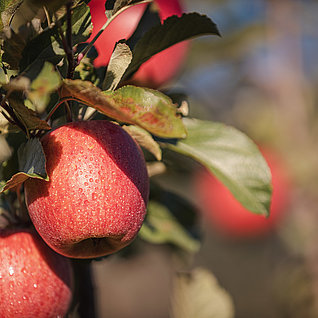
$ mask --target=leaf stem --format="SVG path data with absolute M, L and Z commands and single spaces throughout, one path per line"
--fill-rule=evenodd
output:
M 82 102 L 82 101 L 76 98 L 72 97 L 64 97 L 66 98 L 62 98 L 57 104 L 56 103 L 49 113 L 46 118 L 45 121 L 48 122 L 54 113 L 58 108 L 60 106 L 68 101 L 74 100 L 75 101 Z M 67 107 L 67 111 L 69 112 L 69 116 L 71 116 L 71 111 L 69 105 L 65 107 Z

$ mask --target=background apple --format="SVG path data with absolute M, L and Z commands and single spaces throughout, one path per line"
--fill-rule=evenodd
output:
M 47 170 L 50 181 L 30 179 L 25 182 L 25 189 L 26 201 L 31 219 L 35 227 L 43 239 L 56 251 L 66 256 L 77 258 L 88 258 L 106 255 L 114 252 L 129 244 L 135 237 L 141 226 L 145 215 L 149 189 L 149 183 L 145 161 L 142 153 L 139 147 L 135 142 L 120 126 L 104 120 L 97 120 L 71 123 L 61 126 L 43 137 L 42 142 L 46 157 Z
M 25 318 L 64 317 L 69 307 L 72 297 L 72 268 L 69 260 L 56 253 L 48 247 L 38 235 L 35 230 L 14 228 L 16 229 L 6 229 L 0 230 L 0 288 L 1 292 L 0 313 L 0 317 L 5 318 Z
M 277 154 L 268 149 L 263 149 L 262 152 L 271 170 L 272 176 L 273 192 L 269 218 L 259 215 L 254 214 L 246 209 L 237 201 L 226 187 L 211 174 L 207 170 L 203 169 L 199 172 L 195 178 L 195 190 L 198 203 L 200 210 L 212 226 L 227 236 L 238 237 L 250 237 L 264 234 L 276 226 L 282 218 L 286 211 L 290 199 L 291 185 L 289 177 L 284 164 Z
M 132 82 L 137 85 L 155 88 L 160 87 L 174 78 L 177 74 L 184 62 L 188 48 L 189 42 L 185 41 L 177 44 L 157 54 L 143 64 L 133 77 Z M 99 55 L 94 61 L 95 68 L 107 65 L 113 50 L 116 42 L 122 39 L 127 39 L 133 34 L 146 8 L 147 4 L 140 4 L 126 10 L 114 19 L 94 44 L 97 50 Z M 95 36 L 107 20 L 105 13 L 105 0 L 93 0 L 88 4 L 90 8 L 93 26 L 93 31 L 89 41 Z M 161 21 L 173 15 L 180 16 L 183 12 L 180 2 L 177 0 L 153 0 L 158 7 Z

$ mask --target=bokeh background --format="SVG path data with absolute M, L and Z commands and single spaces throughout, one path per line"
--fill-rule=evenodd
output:
M 177 270 L 188 271 L 195 268 L 206 268 L 213 274 L 219 285 L 215 287 L 214 296 L 207 299 L 194 292 L 193 302 L 208 302 L 216 304 L 215 315 L 211 316 L 200 313 L 183 317 L 292 318 L 318 318 L 318 210 L 318 162 L 317 97 L 318 65 L 316 52 L 318 48 L 318 3 L 314 0 L 198 0 L 194 1 L 186 0 L 184 4 L 188 12 L 196 11 L 208 15 L 217 25 L 223 37 L 206 36 L 193 40 L 187 60 L 180 75 L 172 85 L 172 92 L 187 92 L 191 116 L 225 123 L 233 126 L 244 132 L 258 144 L 270 147 L 280 156 L 292 180 L 291 199 L 284 218 L 277 228 L 265 236 L 241 240 L 230 239 L 221 234 L 198 212 L 202 243 L 201 249 L 194 256 L 176 255 L 170 246 L 148 244 L 139 239 L 124 253 L 93 264 L 95 292 L 99 317 L 124 318 L 155 318 L 178 317 L 170 312 L 173 299 L 174 274 Z M 185 176 L 178 182 L 170 182 L 175 191 L 186 195 L 193 204 L 198 204 L 191 179 Z

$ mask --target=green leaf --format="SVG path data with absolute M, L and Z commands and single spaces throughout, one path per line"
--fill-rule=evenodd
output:
M 140 237 L 145 240 L 152 243 L 159 244 L 168 243 L 173 244 L 186 251 L 193 253 L 198 251 L 200 246 L 199 241 L 190 236 L 181 225 L 173 214 L 169 211 L 168 207 L 158 202 L 152 200 L 148 203 L 147 212 L 147 216 L 146 220 L 143 224 L 139 233 Z
M 29 69 L 33 67 L 32 63 L 38 63 L 48 61 L 56 65 L 61 61 L 65 54 L 60 38 L 57 24 L 52 28 L 48 28 L 38 35 L 27 44 L 23 51 L 22 58 L 20 65 L 21 69 L 23 70 L 28 67 Z M 72 35 L 73 45 L 86 41 L 90 35 L 91 29 L 92 27 L 89 7 L 85 3 L 81 3 L 73 9 L 72 20 Z M 67 27 L 66 14 L 60 20 L 61 29 L 64 33 Z
M 49 62 L 45 62 L 44 66 L 39 74 L 32 82 L 30 86 L 30 90 L 28 94 L 28 98 L 31 102 L 36 110 L 40 112 L 44 111 L 50 100 L 50 94 L 54 91 L 58 89 L 62 82 L 60 75 L 56 71 L 53 65 Z
M 154 55 L 177 43 L 193 37 L 210 34 L 215 35 L 219 35 L 219 32 L 215 23 L 206 16 L 195 13 L 190 13 L 188 14 L 184 14 L 180 17 L 174 16 L 167 18 L 162 25 L 156 26 L 152 28 L 138 41 L 133 49 L 133 59 L 125 73 L 124 79 L 131 77 L 136 72 L 140 66 Z
M 35 178 L 44 180 L 49 181 L 45 167 L 45 157 L 43 149 L 40 141 L 36 138 L 30 140 L 26 143 L 21 146 L 18 151 L 19 165 L 19 170 L 21 171 L 13 175 L 12 178 L 0 187 L 0 193 L 10 189 L 14 189 L 18 187 L 29 178 Z
M 132 53 L 130 50 L 129 46 L 124 43 L 117 43 L 113 52 L 110 59 L 107 69 L 106 75 L 102 86 L 103 90 L 115 90 L 125 72 L 130 63 L 132 59 Z
M 174 279 L 171 306 L 171 318 L 234 318 L 234 305 L 230 296 L 218 283 L 213 274 L 204 268 L 198 267 L 189 272 L 181 272 L 177 273 Z
M 157 136 L 165 138 L 184 138 L 187 134 L 181 118 L 177 115 L 177 109 L 169 97 L 158 91 L 146 88 L 131 86 L 125 86 L 115 91 L 107 92 L 103 92 L 90 82 L 86 81 L 65 79 L 63 84 L 61 94 L 62 97 L 74 97 L 86 105 L 91 107 L 112 118 L 125 123 L 134 124 L 139 126 L 151 133 Z
M 220 123 L 190 119 L 183 119 L 188 132 L 188 137 L 175 143 L 162 143 L 162 146 L 185 156 L 190 157 L 208 168 L 232 193 L 237 200 L 246 208 L 254 213 L 268 216 L 272 190 L 270 169 L 258 148 L 248 137 L 241 132 L 233 128 Z
M 8 79 L 8 78 L 3 69 L 3 68 L 0 67 L 0 88 L 3 84 L 7 84 L 9 80 Z
M 27 135 L 30 130 L 50 130 L 51 128 L 45 121 L 40 119 L 34 111 L 25 106 L 24 101 L 22 94 L 11 94 L 8 100 L 9 100 L 9 104 L 12 108 L 15 114 L 25 128 L 27 133 Z

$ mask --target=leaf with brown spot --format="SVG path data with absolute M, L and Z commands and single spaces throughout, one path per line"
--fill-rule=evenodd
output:
M 62 97 L 73 97 L 79 100 L 85 104 L 116 120 L 126 123 L 138 125 L 149 132 L 157 136 L 164 138 L 186 138 L 186 130 L 181 118 L 177 113 L 177 109 L 169 97 L 158 91 L 146 88 L 131 86 L 126 86 L 114 91 L 104 92 L 90 82 L 86 81 L 65 79 L 60 93 Z

